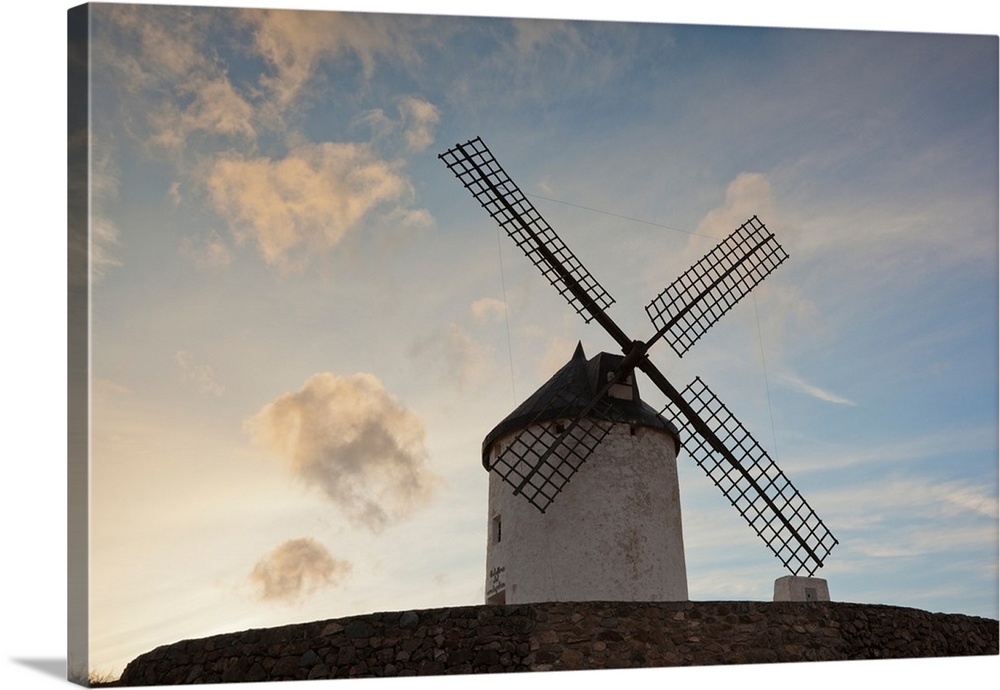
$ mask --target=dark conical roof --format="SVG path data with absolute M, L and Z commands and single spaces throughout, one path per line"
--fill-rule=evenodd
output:
M 488 466 L 488 454 L 493 442 L 502 436 L 532 424 L 563 418 L 575 418 L 589 405 L 608 378 L 622 362 L 623 356 L 602 352 L 587 361 L 581 342 L 578 344 L 571 359 L 544 384 L 501 421 L 484 439 L 482 449 L 484 466 Z M 605 396 L 610 406 L 599 406 L 590 411 L 590 416 L 611 421 L 661 429 L 671 434 L 680 447 L 680 442 L 676 427 L 639 398 L 637 383 L 633 382 L 631 388 L 631 399 Z

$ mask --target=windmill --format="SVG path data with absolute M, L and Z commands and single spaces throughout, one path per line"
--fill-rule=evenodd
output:
M 560 373 L 533 397 L 551 399 L 521 406 L 545 415 L 518 425 L 508 434 L 502 444 L 484 443 L 484 466 L 533 509 L 538 516 L 544 516 L 620 422 L 627 422 L 630 413 L 614 400 L 630 397 L 638 404 L 633 371 L 640 370 L 669 400 L 662 415 L 679 423 L 684 448 L 795 579 L 823 581 L 812 576 L 838 542 L 771 457 L 699 377 L 679 391 L 646 355 L 662 338 L 682 357 L 712 325 L 789 256 L 756 215 L 745 222 L 651 301 L 645 310 L 656 331 L 646 340 L 632 340 L 606 312 L 615 301 L 556 234 L 503 169 L 479 137 L 444 151 L 439 158 L 583 319 L 599 323 L 620 347 L 623 355 L 594 358 L 589 388 L 580 386 L 582 347 Z M 493 566 L 486 584 L 502 590 L 504 566 Z M 664 598 L 686 598 L 686 582 Z M 556 385 L 559 378 L 578 382 L 569 396 L 567 385 Z M 815 598 L 815 586 L 791 598 Z M 525 533 L 547 528 L 539 517 Z M 493 541 L 501 542 L 500 523 L 493 526 Z M 776 581 L 776 600 L 780 583 L 788 588 L 788 577 Z M 644 411 L 643 424 L 655 425 Z M 682 553 L 678 578 L 684 578 Z M 487 454 L 487 446 L 498 446 Z

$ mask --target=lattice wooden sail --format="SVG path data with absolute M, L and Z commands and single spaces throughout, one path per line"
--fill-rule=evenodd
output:
M 479 137 L 463 144 L 457 145 L 439 156 L 480 204 L 568 302 L 588 323 L 592 318 L 581 299 L 575 296 L 572 284 L 576 284 L 603 310 L 615 301 L 572 253 L 509 177 Z
M 652 322 L 663 334 L 676 353 L 681 357 L 718 320 L 788 257 L 775 238 L 757 217 L 753 216 L 677 279 L 647 305 L 646 310 Z
M 728 409 L 697 376 L 680 394 L 721 442 L 722 448 L 714 448 L 709 437 L 699 434 L 675 405 L 668 403 L 667 409 L 675 419 L 681 420 L 682 443 L 684 448 L 774 554 L 794 574 L 813 574 L 838 542 L 805 499 L 767 453 Z

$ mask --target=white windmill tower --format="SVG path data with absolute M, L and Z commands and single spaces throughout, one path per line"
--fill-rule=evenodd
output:
M 576 440 L 562 454 L 555 471 L 521 476 L 526 465 L 513 459 L 526 453 L 540 458 L 614 376 L 623 356 L 602 353 L 587 361 L 581 343 L 565 366 L 488 434 L 483 443 L 483 467 L 490 468 L 486 603 L 520 603 L 561 600 L 618 600 L 641 601 L 687 600 L 688 596 L 676 462 L 679 440 L 676 428 L 640 399 L 633 376 L 611 385 L 571 435 Z M 510 483 L 524 484 L 517 495 L 511 492 Z M 586 456 L 574 451 L 594 446 Z M 557 492 L 560 501 L 549 508 Z
M 646 341 L 631 340 L 605 311 L 614 301 L 569 250 L 504 171 L 481 138 L 454 146 L 439 157 L 586 322 L 596 320 L 620 346 L 624 355 L 601 354 L 587 361 L 580 345 L 570 362 L 488 434 L 483 445 L 483 464 L 490 473 L 486 603 L 518 603 L 555 600 L 684 600 L 688 596 L 675 459 L 681 447 L 693 458 L 791 574 L 775 581 L 775 599 L 829 599 L 825 580 L 811 577 L 838 542 L 773 460 L 699 377 L 679 392 L 646 356 L 651 346 L 663 337 L 681 357 L 718 319 L 788 257 L 756 215 L 738 228 L 645 307 L 657 332 Z M 640 369 L 669 400 L 661 415 L 639 399 L 634 373 Z M 677 422 L 681 434 L 664 416 Z

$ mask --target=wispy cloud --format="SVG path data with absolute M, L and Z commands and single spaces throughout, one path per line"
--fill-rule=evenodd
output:
M 285 541 L 256 563 L 248 577 L 261 600 L 285 603 L 294 603 L 305 598 L 320 588 L 336 586 L 353 571 L 351 562 L 333 558 L 325 546 L 312 537 L 304 537 Z
M 673 276 L 679 275 L 700 259 L 733 231 L 755 214 L 773 231 L 775 216 L 771 185 L 766 175 L 754 172 L 743 172 L 731 181 L 727 187 L 722 203 L 705 214 L 680 251 L 672 251 L 663 257 L 662 265 L 658 266 L 656 275 L 650 277 L 658 292 L 664 286 L 660 284 L 664 275 Z
M 570 360 L 577 346 L 577 342 L 570 339 L 557 336 L 549 339 L 545 351 L 539 359 L 535 369 L 536 374 L 543 382 L 550 377 Z M 587 357 L 593 357 L 598 352 L 587 352 Z
M 181 246 L 181 254 L 203 269 L 221 269 L 230 264 L 233 258 L 231 249 L 219 233 L 214 232 L 205 237 L 190 237 L 183 240 Z
M 177 351 L 174 356 L 174 360 L 178 366 L 183 380 L 194 385 L 198 392 L 215 396 L 221 396 L 226 388 L 218 381 L 212 368 L 206 364 L 195 364 L 192 360 L 190 353 L 186 351 Z
M 308 251 L 325 251 L 335 246 L 369 214 L 381 204 L 401 201 L 413 192 L 402 171 L 403 162 L 380 159 L 370 146 L 363 144 L 327 142 L 319 144 L 303 144 L 281 159 L 232 155 L 218 159 L 212 167 L 206 182 L 214 207 L 227 221 L 237 241 L 253 240 L 266 263 L 288 269 L 302 265 Z
M 874 478 L 869 479 L 864 485 L 842 490 L 822 492 L 822 502 L 835 507 L 839 511 L 869 515 L 875 519 L 882 519 L 889 514 L 896 516 L 902 508 L 910 518 L 919 517 L 930 520 L 955 517 L 961 515 L 996 520 L 998 516 L 998 500 L 992 491 L 995 487 L 980 485 L 965 481 L 939 481 L 928 477 L 896 478 Z
M 274 101 L 279 108 L 287 107 L 315 76 L 322 61 L 350 54 L 360 62 L 364 79 L 370 79 L 374 73 L 378 56 L 384 55 L 411 61 L 416 59 L 406 30 L 389 16 L 370 14 L 246 9 L 241 16 L 253 29 L 256 49 L 272 67 L 273 74 L 261 76 L 261 85 L 273 95 Z
M 932 457 L 953 457 L 957 454 L 973 452 L 996 452 L 996 427 L 991 425 L 969 428 L 949 428 L 927 433 L 915 434 L 905 439 L 886 442 L 854 445 L 847 443 L 827 444 L 813 443 L 794 456 L 782 461 L 797 473 L 840 469 L 855 465 L 886 465 L 911 462 Z
M 834 393 L 807 382 L 796 375 L 789 372 L 785 372 L 780 375 L 781 380 L 788 384 L 794 389 L 820 400 L 841 405 L 856 406 L 857 403 Z
M 432 371 L 439 382 L 447 382 L 463 388 L 482 382 L 492 376 L 491 363 L 493 352 L 489 346 L 479 342 L 461 327 L 452 323 L 415 342 L 410 349 L 410 354 L 421 362 L 425 370 Z
M 415 97 L 406 97 L 401 99 L 399 107 L 404 121 L 404 135 L 407 147 L 410 151 L 423 151 L 434 142 L 434 130 L 440 119 L 439 109 L 424 99 Z
M 293 474 L 305 484 L 320 491 L 343 512 L 351 522 L 377 532 L 408 517 L 431 501 L 442 481 L 428 468 L 424 424 L 417 415 L 388 393 L 375 375 L 363 373 L 342 377 L 327 373 L 313 375 L 298 392 L 285 394 L 259 411 L 245 425 L 255 441 L 284 456 Z
M 143 137 L 147 144 L 176 154 L 192 144 L 191 137 L 197 133 L 238 138 L 243 141 L 255 140 L 254 108 L 247 96 L 236 89 L 223 65 L 207 49 L 207 23 L 185 8 L 167 7 L 149 8 L 143 11 L 131 6 L 114 6 L 105 9 L 101 16 L 109 22 L 107 37 L 116 36 L 116 41 L 99 41 L 94 51 L 100 64 L 132 98 L 119 101 L 124 109 L 123 120 L 131 133 Z
M 521 95 L 553 101 L 552 87 L 557 86 L 561 95 L 575 90 L 587 92 L 621 74 L 627 64 L 620 55 L 607 50 L 607 29 L 614 33 L 615 27 L 603 27 L 603 31 L 585 23 L 567 21 L 515 18 L 510 20 L 510 27 L 500 24 L 504 31 L 496 61 L 490 66 L 507 71 L 506 77 L 518 83 Z M 513 29 L 512 41 L 506 34 Z M 586 79 L 580 79 L 580 74 L 586 74 Z M 568 77 L 572 74 L 576 76 L 571 81 Z
M 477 300 L 470 305 L 470 311 L 477 322 L 483 323 L 503 319 L 507 312 L 505 303 L 501 300 L 490 297 Z
M 119 243 L 119 230 L 108 214 L 108 207 L 118 196 L 120 182 L 118 170 L 112 155 L 112 147 L 104 142 L 94 141 L 91 146 L 91 156 L 90 177 L 92 206 L 91 211 L 90 252 L 90 280 L 96 283 L 100 281 L 112 267 L 122 265 L 114 253 Z
M 210 76 L 199 74 L 191 76 L 188 84 L 182 90 L 177 101 L 165 101 L 161 108 L 150 112 L 150 121 L 156 131 L 149 141 L 154 145 L 173 151 L 180 151 L 188 145 L 191 135 L 198 132 L 244 137 L 248 139 L 255 138 L 256 132 L 252 122 L 254 115 L 254 108 L 233 86 L 224 76 Z

